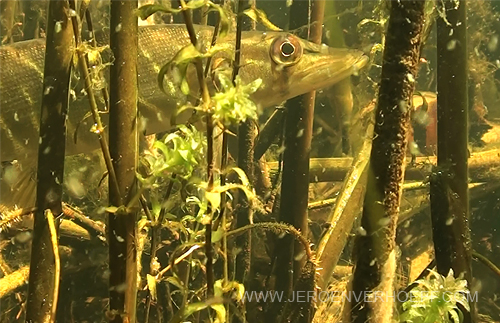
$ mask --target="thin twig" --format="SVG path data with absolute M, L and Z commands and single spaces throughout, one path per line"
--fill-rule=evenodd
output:
M 202 97 L 201 103 L 203 108 L 202 110 L 207 112 L 207 174 L 208 186 L 207 191 L 210 192 L 213 187 L 213 168 L 214 164 L 213 155 L 213 122 L 208 107 L 210 100 L 210 95 L 204 78 L 204 74 L 202 62 L 200 58 L 195 59 L 195 63 L 199 86 L 200 86 Z M 205 237 L 206 240 L 205 251 L 207 259 L 206 267 L 207 283 L 207 296 L 213 296 L 213 285 L 214 283 L 212 257 L 211 232 L 211 219 L 205 227 L 206 232 Z M 184 20 L 192 45 L 196 47 L 197 45 L 197 39 L 191 15 L 191 10 L 186 9 L 186 5 L 184 0 L 179 0 L 179 6 L 184 9 L 182 12 Z
M 111 183 L 116 191 L 116 192 L 120 192 L 115 171 L 113 166 L 108 143 L 104 132 L 104 128 L 100 116 L 95 97 L 93 91 L 87 61 L 85 56 L 85 52 L 81 50 L 81 41 L 79 36 L 78 21 L 77 15 L 72 17 L 74 35 L 75 37 L 76 52 L 78 57 L 78 64 L 84 80 L 85 90 L 89 100 L 90 108 L 96 127 L 95 132 L 98 136 L 101 148 L 110 179 Z M 74 11 L 76 7 L 74 0 L 69 0 L 71 6 Z M 120 195 L 121 205 L 123 205 L 123 199 Z
M 472 251 L 472 257 L 483 263 L 485 265 L 495 274 L 500 277 L 500 268 L 498 267 L 486 257 L 476 251 Z
M 175 259 L 173 263 L 175 265 L 179 264 L 182 261 L 190 255 L 196 250 L 202 247 L 204 245 L 202 244 L 197 244 L 195 245 L 194 245 L 178 258 Z M 170 263 L 169 265 L 159 272 L 155 277 L 156 280 L 160 280 L 168 270 L 169 270 L 173 267 Z
M 51 318 L 51 322 L 55 322 L 57 311 L 58 297 L 59 293 L 60 275 L 60 258 L 59 254 L 58 245 L 57 231 L 55 225 L 55 219 L 50 209 L 46 209 L 45 214 L 48 224 L 50 232 L 55 264 L 54 275 L 54 286 L 52 304 Z
M 294 227 L 288 224 L 284 223 L 261 222 L 247 225 L 236 229 L 226 233 L 224 236 L 228 237 L 232 236 L 236 236 L 241 234 L 251 229 L 258 229 L 258 228 L 270 231 L 277 234 L 288 233 L 292 235 L 295 239 L 301 243 L 305 250 L 308 261 L 313 259 L 313 253 L 311 249 L 308 241 L 306 237 L 301 234 L 301 232 Z

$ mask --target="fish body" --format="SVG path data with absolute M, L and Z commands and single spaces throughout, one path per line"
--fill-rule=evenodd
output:
M 251 98 L 262 108 L 278 105 L 290 98 L 315 90 L 330 86 L 354 73 L 366 64 L 367 58 L 359 51 L 344 49 L 336 49 L 314 44 L 282 32 L 242 32 L 241 61 L 239 73 L 243 84 L 248 84 L 258 78 L 262 79 L 262 84 Z M 44 92 L 51 89 L 43 89 L 43 70 L 45 50 L 45 39 L 38 39 L 0 46 L 0 138 L 1 161 L 19 160 L 36 158 L 39 140 L 39 127 L 41 102 Z M 169 130 L 171 117 L 177 108 L 193 98 L 183 94 L 173 72 L 166 73 L 163 92 L 159 87 L 157 79 L 159 70 L 175 56 L 177 52 L 190 43 L 189 38 L 184 25 L 155 25 L 139 27 L 138 88 L 140 113 L 145 132 L 149 134 Z M 68 132 L 66 154 L 70 155 L 94 150 L 99 147 L 97 135 L 90 131 L 94 123 L 91 118 L 83 118 L 89 112 L 89 104 L 76 70 L 71 84 L 74 94 L 71 98 L 67 122 Z M 227 49 L 217 54 L 213 61 L 218 62 L 222 58 L 232 58 L 234 54 L 235 33 L 230 33 L 217 43 L 219 47 Z M 199 50 L 206 51 L 209 47 L 214 29 L 208 26 L 196 26 Z M 109 43 L 109 33 L 103 32 L 96 36 L 99 47 Z M 193 69 L 189 69 L 188 78 L 192 93 L 196 93 L 196 80 Z M 104 108 L 104 101 L 99 91 L 95 91 L 100 109 Z M 104 123 L 108 120 L 106 114 L 102 114 Z M 104 75 L 110 73 L 104 69 Z

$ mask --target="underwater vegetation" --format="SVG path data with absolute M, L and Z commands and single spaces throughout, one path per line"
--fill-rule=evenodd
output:
M 0 2 L 0 152 L 2 165 L 0 199 L 0 322 L 345 322 L 500 322 L 500 243 L 498 213 L 500 206 L 500 98 L 498 90 L 500 7 L 495 1 L 430 0 L 370 1 L 285 0 L 219 1 L 214 0 L 46 1 L 5 0 Z

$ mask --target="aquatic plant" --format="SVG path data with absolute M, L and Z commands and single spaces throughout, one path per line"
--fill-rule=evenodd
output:
M 163 176 L 167 174 L 171 175 L 172 173 L 187 178 L 191 176 L 196 166 L 198 166 L 204 157 L 206 146 L 206 136 L 191 126 L 179 125 L 177 131 L 166 135 L 161 139 L 154 142 L 153 148 L 158 150 L 159 154 L 147 153 L 142 157 L 142 163 L 147 169 L 147 173 L 152 176 Z M 139 174 L 139 179 L 143 182 L 147 179 Z
M 248 118 L 253 119 L 257 119 L 257 105 L 250 99 L 250 95 L 256 91 L 262 83 L 262 79 L 257 79 L 246 85 L 242 85 L 239 76 L 235 78 L 235 86 L 228 77 L 221 73 L 219 76 L 220 83 L 223 91 L 218 93 L 213 97 L 214 107 L 213 121 L 216 123 L 220 123 L 226 127 L 232 124 L 238 124 L 247 120 Z
M 462 305 L 468 312 L 470 309 L 466 294 L 470 293 L 467 288 L 467 281 L 460 278 L 454 278 L 454 274 L 452 268 L 446 277 L 430 269 L 430 274 L 427 278 L 416 281 L 418 286 L 411 290 L 409 299 L 403 305 L 403 312 L 400 318 L 400 322 L 417 323 L 450 322 L 456 323 L 463 322 L 463 314 L 458 305 Z

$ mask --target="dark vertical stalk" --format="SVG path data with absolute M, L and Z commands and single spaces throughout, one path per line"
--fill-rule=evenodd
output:
M 253 154 L 254 148 L 254 138 L 256 134 L 256 128 L 253 120 L 247 120 L 239 124 L 238 129 L 238 167 L 244 171 L 250 183 L 253 184 L 254 180 Z M 236 257 L 236 268 L 235 277 L 239 282 L 244 283 L 246 277 L 250 271 L 251 257 L 251 230 L 249 230 L 236 238 L 236 246 L 240 251 Z M 241 42 L 244 19 L 243 11 L 248 8 L 249 2 L 245 0 L 239 0 L 237 6 L 237 24 L 234 63 L 232 78 L 234 84 L 240 68 L 241 50 Z M 250 218 L 253 212 L 244 194 L 238 194 L 238 204 L 236 222 L 237 228 L 250 224 Z
M 66 119 L 69 101 L 69 85 L 73 52 L 72 45 L 73 36 L 72 25 L 69 15 L 69 5 L 67 1 L 50 1 L 49 7 L 43 87 L 44 91 L 42 100 L 40 126 L 40 142 L 38 154 L 36 210 L 34 217 L 33 237 L 30 267 L 26 322 L 51 322 L 51 314 L 55 284 L 54 278 L 55 262 L 49 225 L 45 215 L 45 210 L 49 209 L 55 215 L 62 214 L 62 190 L 66 136 Z
M 205 237 L 206 241 L 205 248 L 205 252 L 207 259 L 206 267 L 207 289 L 207 295 L 208 297 L 212 296 L 214 292 L 213 253 L 211 241 L 212 229 L 212 221 L 205 225 Z M 206 115 L 207 139 L 207 177 L 208 185 L 207 190 L 210 191 L 213 189 L 214 180 L 213 175 L 214 162 L 213 155 L 213 138 L 214 128 L 211 114 L 207 112 Z M 210 95 L 204 77 L 204 73 L 202 61 L 201 59 L 196 59 L 195 64 L 199 86 L 200 86 L 202 99 L 202 105 L 208 112 L 208 105 L 210 101 Z M 184 20 L 191 43 L 196 47 L 197 43 L 197 38 L 193 23 L 191 10 L 185 8 L 185 0 L 178 0 L 179 6 L 184 9 L 182 12 Z M 212 209 L 210 205 L 208 209 Z
M 470 288 L 472 283 L 470 234 L 468 225 L 469 213 L 468 178 L 468 95 L 467 74 L 468 70 L 466 5 L 466 1 L 450 1 L 446 0 L 437 2 L 441 12 L 445 13 L 446 20 L 439 16 L 437 23 L 437 49 L 438 53 L 437 68 L 438 75 L 437 82 L 438 96 L 437 100 L 438 108 L 437 113 L 438 135 L 437 170 L 431 179 L 431 209 L 433 228 L 433 236 L 437 269 L 439 273 L 446 276 L 451 268 L 457 278 L 462 273 L 467 280 Z M 464 311 L 466 323 L 475 321 L 475 305 L 471 303 L 471 313 Z
M 382 73 L 375 120 L 375 125 L 361 225 L 366 231 L 366 235 L 359 235 L 356 240 L 354 257 L 356 261 L 352 284 L 352 294 L 363 295 L 374 290 L 383 295 L 383 300 L 365 297 L 353 298 L 345 310 L 350 310 L 351 322 L 387 322 L 391 320 L 393 311 L 393 286 L 396 264 L 395 236 L 404 176 L 410 117 L 411 100 L 414 89 L 420 50 L 424 20 L 424 11 L 425 1 L 419 0 L 390 1 L 391 6 L 383 58 Z
M 1 10 L 0 19 L 1 24 L 0 29 L 0 34 L 1 44 L 6 44 L 15 42 L 12 36 L 12 31 L 14 26 L 15 20 L 16 5 L 17 1 L 15 0 L 4 0 L 0 2 L 0 12 Z
M 161 241 L 162 225 L 165 219 L 168 210 L 164 207 L 162 207 L 159 214 L 158 219 L 152 222 L 151 244 L 150 267 L 150 275 L 155 277 L 158 273 L 158 269 L 154 269 L 154 264 L 156 261 L 156 257 Z M 148 323 L 149 321 L 149 316 L 152 297 L 151 292 L 148 288 L 148 293 L 146 302 L 145 317 L 145 322 Z M 163 199 L 164 203 L 170 198 L 176 176 L 174 173 L 167 187 L 167 190 Z
M 137 0 L 118 1 L 114 0 L 111 2 L 110 33 L 110 46 L 114 56 L 114 63 L 110 69 L 110 103 L 109 124 L 110 154 L 112 159 L 118 185 L 113 185 L 110 180 L 109 199 L 111 205 L 119 206 L 123 203 L 127 204 L 134 195 L 136 180 L 135 174 L 138 156 L 137 107 L 137 68 L 138 46 L 138 19 L 135 11 L 138 5 Z M 137 272 L 136 251 L 136 212 L 127 209 L 123 214 L 109 214 L 109 256 L 110 276 L 109 280 L 110 288 L 110 298 L 111 322 L 136 322 Z
M 327 94 L 333 107 L 331 107 L 337 111 L 337 115 L 342 136 L 342 153 L 348 155 L 351 151 L 351 142 L 349 137 L 351 125 L 353 103 L 353 99 L 351 87 L 351 78 L 345 78 L 330 88 Z M 331 19 L 325 22 L 325 27 L 329 30 L 330 34 L 328 41 L 328 45 L 331 47 L 345 47 L 344 34 L 340 19 Z M 332 17 L 337 14 L 336 5 L 336 1 L 326 1 L 326 17 Z M 357 152 L 356 148 L 353 152 L 354 156 Z
M 24 36 L 23 39 L 28 40 L 38 38 L 39 34 L 39 25 L 41 4 L 45 2 L 40 1 L 22 0 L 23 9 L 24 15 L 24 25 L 23 32 Z
M 280 221 L 291 224 L 306 236 L 308 231 L 308 212 L 307 214 L 309 179 L 309 159 L 312 135 L 315 97 L 315 92 L 310 92 L 299 97 L 293 98 L 287 102 L 287 112 L 285 122 L 285 149 L 283 159 L 283 179 L 281 187 L 280 216 Z M 305 262 L 304 251 L 301 245 L 293 242 L 291 237 L 287 236 L 278 241 L 278 254 L 276 266 L 276 290 L 288 292 L 292 290 L 293 281 L 299 277 L 303 266 Z M 311 24 L 309 30 L 309 40 L 317 43 L 321 43 L 322 25 L 325 4 L 323 0 L 313 1 L 311 12 Z M 290 11 L 290 29 L 295 29 L 309 24 L 308 15 L 304 14 L 309 12 L 309 1 L 299 0 L 293 2 Z

